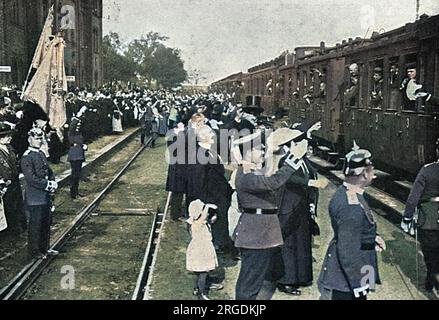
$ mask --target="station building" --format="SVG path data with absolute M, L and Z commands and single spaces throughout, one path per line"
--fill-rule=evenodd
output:
M 10 67 L 12 72 L 0 72 L 0 83 L 2 84 L 22 86 L 26 78 L 29 67 L 50 7 L 54 5 L 55 15 L 54 32 L 62 30 L 66 43 L 65 59 L 66 73 L 70 80 L 70 87 L 87 87 L 95 88 L 101 85 L 103 80 L 102 48 L 103 28 L 102 23 L 103 7 L 102 0 L 34 0 L 30 1 L 20 0 L 10 0 L 8 1 L 0 1 L 0 66 Z

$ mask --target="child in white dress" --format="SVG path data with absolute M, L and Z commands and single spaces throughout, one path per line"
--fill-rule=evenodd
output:
M 186 264 L 187 271 L 193 272 L 197 275 L 195 287 L 195 292 L 200 300 L 209 300 L 207 285 L 207 279 L 208 273 L 215 270 L 218 266 L 218 261 L 214 245 L 213 246 L 209 215 L 209 209 L 216 209 L 216 205 L 206 204 L 199 200 L 196 200 L 189 205 L 189 218 L 187 221 L 191 228 L 192 240 L 187 249 Z

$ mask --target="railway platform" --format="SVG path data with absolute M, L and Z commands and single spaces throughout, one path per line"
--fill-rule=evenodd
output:
M 398 226 L 386 218 L 387 213 L 378 208 L 374 211 L 378 221 L 378 231 L 385 240 L 387 245 L 387 251 L 379 255 L 379 261 L 380 275 L 383 283 L 370 296 L 370 300 L 437 300 L 438 296 L 424 291 L 424 283 L 426 271 L 422 255 L 416 243 L 415 239 L 403 233 Z M 193 275 L 185 271 L 185 260 L 186 248 L 191 240 L 184 223 L 171 221 L 167 218 L 161 241 L 151 287 L 150 298 L 158 300 L 186 300 L 197 299 L 192 295 L 193 289 Z M 320 273 L 329 242 L 332 240 L 333 234 L 327 209 L 330 200 L 337 188 L 336 183 L 330 183 L 329 187 L 321 193 L 317 219 L 321 229 L 321 236 L 314 238 L 313 248 L 314 270 L 314 284 L 302 290 L 302 297 L 293 297 L 276 291 L 267 283 L 260 295 L 260 299 L 287 300 L 318 300 L 320 296 L 316 283 Z M 219 279 L 224 278 L 225 290 L 210 293 L 211 300 L 233 300 L 236 281 L 239 273 L 240 263 L 229 256 L 219 254 L 220 267 L 212 276 Z

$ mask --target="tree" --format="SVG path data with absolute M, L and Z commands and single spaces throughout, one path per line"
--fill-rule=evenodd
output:
M 169 88 L 177 87 L 178 86 L 187 79 L 187 73 L 184 67 L 184 63 L 181 58 L 179 50 L 170 48 L 160 45 L 156 50 L 153 55 L 152 63 L 150 71 L 151 76 L 161 85 L 164 87 Z
M 103 38 L 103 58 L 104 80 L 106 82 L 110 82 L 116 80 L 124 81 L 125 82 L 132 81 L 135 79 L 135 75 L 137 67 L 135 62 L 124 54 L 124 47 L 117 33 L 113 32 Z
M 178 86 L 187 79 L 187 73 L 184 67 L 184 62 L 181 58 L 181 54 L 180 50 L 172 48 L 166 46 L 165 43 L 169 38 L 156 32 L 150 32 L 138 39 L 132 41 L 126 47 L 121 43 L 118 33 L 111 33 L 104 37 L 104 77 L 105 81 L 121 80 L 124 81 L 136 81 L 135 76 L 146 79 L 151 83 L 153 80 L 157 81 L 158 85 L 167 88 L 172 88 Z
M 139 39 L 132 41 L 128 46 L 127 55 L 131 60 L 136 61 L 138 74 L 145 77 L 149 80 L 156 80 L 158 84 L 164 87 L 169 88 L 177 86 L 186 80 L 187 76 L 187 72 L 184 68 L 184 63 L 180 55 L 180 50 L 167 47 L 165 43 L 169 38 L 158 33 L 154 32 L 150 32 Z

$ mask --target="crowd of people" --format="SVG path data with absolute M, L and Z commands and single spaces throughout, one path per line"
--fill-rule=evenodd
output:
M 24 235 L 27 230 L 30 258 L 43 257 L 49 253 L 50 217 L 54 196 L 58 186 L 49 164 L 59 164 L 63 155 L 67 155 L 66 161 L 71 165 L 71 186 L 70 193 L 72 200 L 84 196 L 79 189 L 82 168 L 85 161 L 89 143 L 102 136 L 122 133 L 124 129 L 145 123 L 145 115 L 151 110 L 158 124 L 157 134 L 165 135 L 168 121 L 170 94 L 165 91 L 155 91 L 136 88 L 123 90 L 106 87 L 96 91 L 81 89 L 74 90 L 65 96 L 67 120 L 65 127 L 56 130 L 50 127 L 47 116 L 38 105 L 20 101 L 20 91 L 16 88 L 2 87 L 0 98 L 0 238 L 14 241 L 15 237 Z M 24 177 L 23 181 L 20 180 L 20 172 Z
M 139 89 L 115 90 L 104 88 L 98 91 L 77 90 L 66 96 L 68 123 L 62 132 L 49 128 L 47 119 L 38 107 L 28 103 L 23 106 L 14 105 L 14 94 L 0 98 L 0 235 L 8 231 L 18 235 L 28 229 L 28 244 L 30 257 L 43 259 L 58 252 L 49 250 L 53 196 L 59 188 L 49 162 L 58 163 L 63 153 L 67 153 L 72 170 L 71 198 L 81 197 L 79 183 L 88 143 L 98 136 L 123 132 L 125 127 L 141 125 L 141 143 L 155 147 L 158 136 L 165 136 L 168 144 L 167 157 L 169 165 L 166 190 L 171 192 L 171 218 L 175 223 L 183 222 L 192 238 L 187 250 L 186 269 L 196 274 L 193 294 L 202 300 L 209 300 L 209 290 L 223 290 L 226 279 L 211 278 L 208 274 L 219 267 L 218 254 L 229 254 L 233 259 L 241 261 L 236 290 L 236 300 L 256 300 L 260 295 L 264 284 L 269 283 L 274 289 L 293 296 L 301 295 L 301 288 L 310 286 L 314 283 L 312 245 L 313 237 L 321 235 L 317 219 L 320 190 L 326 189 L 329 181 L 321 179 L 309 160 L 313 147 L 313 133 L 321 129 L 321 124 L 284 123 L 275 131 L 273 120 L 262 115 L 262 109 L 257 106 L 242 106 L 229 95 L 217 93 L 185 95 L 172 91 Z M 346 179 L 330 202 L 329 213 L 334 233 L 317 282 L 323 298 L 338 300 L 366 299 L 368 294 L 380 281 L 376 254 L 386 249 L 385 241 L 378 236 L 376 220 L 364 197 L 364 190 L 375 179 L 371 153 L 355 145 L 352 152 L 346 155 L 344 171 Z M 410 199 L 410 208 L 415 207 L 423 196 L 424 188 L 428 187 L 428 196 L 433 200 L 438 190 L 434 180 L 432 188 L 428 179 L 436 179 L 438 175 L 420 176 Z M 427 250 L 430 287 L 438 287 L 436 257 L 437 247 L 429 245 Z M 402 228 L 411 233 L 413 210 L 408 209 Z M 425 239 L 434 239 L 438 231 L 421 233 Z M 24 176 L 24 200 L 19 177 L 20 170 Z M 370 277 L 365 277 L 364 267 L 368 268 Z M 425 171 L 438 169 L 434 164 Z M 433 217 L 430 225 L 438 227 Z
M 192 103 L 190 120 L 179 113 L 175 127 L 168 134 L 168 159 L 170 163 L 166 190 L 171 192 L 171 220 L 188 222 L 192 237 L 187 253 L 187 269 L 197 274 L 194 292 L 200 299 L 207 300 L 209 290 L 223 288 L 225 283 L 209 277 L 209 273 L 218 267 L 218 253 L 231 255 L 234 259 L 241 260 L 241 270 L 236 289 L 236 300 L 255 300 L 265 280 L 275 283 L 279 291 L 296 296 L 301 294 L 301 287 L 311 286 L 313 282 L 312 238 L 319 235 L 319 228 L 316 221 L 319 189 L 325 189 L 328 181 L 319 177 L 306 155 L 312 148 L 311 140 L 313 132 L 321 128 L 320 122 L 308 128 L 299 123 L 273 131 L 273 123 L 261 114 L 261 109 L 255 106 L 245 108 L 230 101 L 230 97 L 215 93 L 201 97 L 198 102 Z
M 218 254 L 231 254 L 233 258 L 241 261 L 239 277 L 235 286 L 235 299 L 240 300 L 268 299 L 267 290 L 273 294 L 276 290 L 294 296 L 301 296 L 301 289 L 314 284 L 312 244 L 314 237 L 321 235 L 317 219 L 319 191 L 327 188 L 329 180 L 321 179 L 309 160 L 313 147 L 312 133 L 321 129 L 320 122 L 311 126 L 298 123 L 284 125 L 275 131 L 270 120 L 261 116 L 259 108 L 245 108 L 232 102 L 224 95 L 211 94 L 203 96 L 190 108 L 192 115 L 187 123 L 187 117 L 177 117 L 176 126 L 167 134 L 169 167 L 167 189 L 171 193 L 171 220 L 187 222 L 192 239 L 187 250 L 186 269 L 196 274 L 193 294 L 201 300 L 209 300 L 209 290 L 221 290 L 227 280 L 208 276 L 219 267 Z M 355 144 L 352 151 L 346 155 L 343 170 L 345 180 L 331 200 L 328 209 L 334 236 L 328 247 L 317 283 L 322 300 L 366 300 L 381 282 L 377 254 L 386 250 L 386 243 L 378 233 L 377 221 L 364 196 L 365 190 L 375 178 L 372 154 Z M 418 228 L 427 267 L 426 291 L 439 290 L 439 274 L 437 270 L 439 220 L 437 216 L 439 191 L 437 180 L 438 162 L 427 165 L 421 172 L 410 195 L 402 230 L 414 234 L 413 228 Z M 413 213 L 419 205 L 422 223 L 418 225 Z M 436 148 L 439 158 L 439 139 Z

